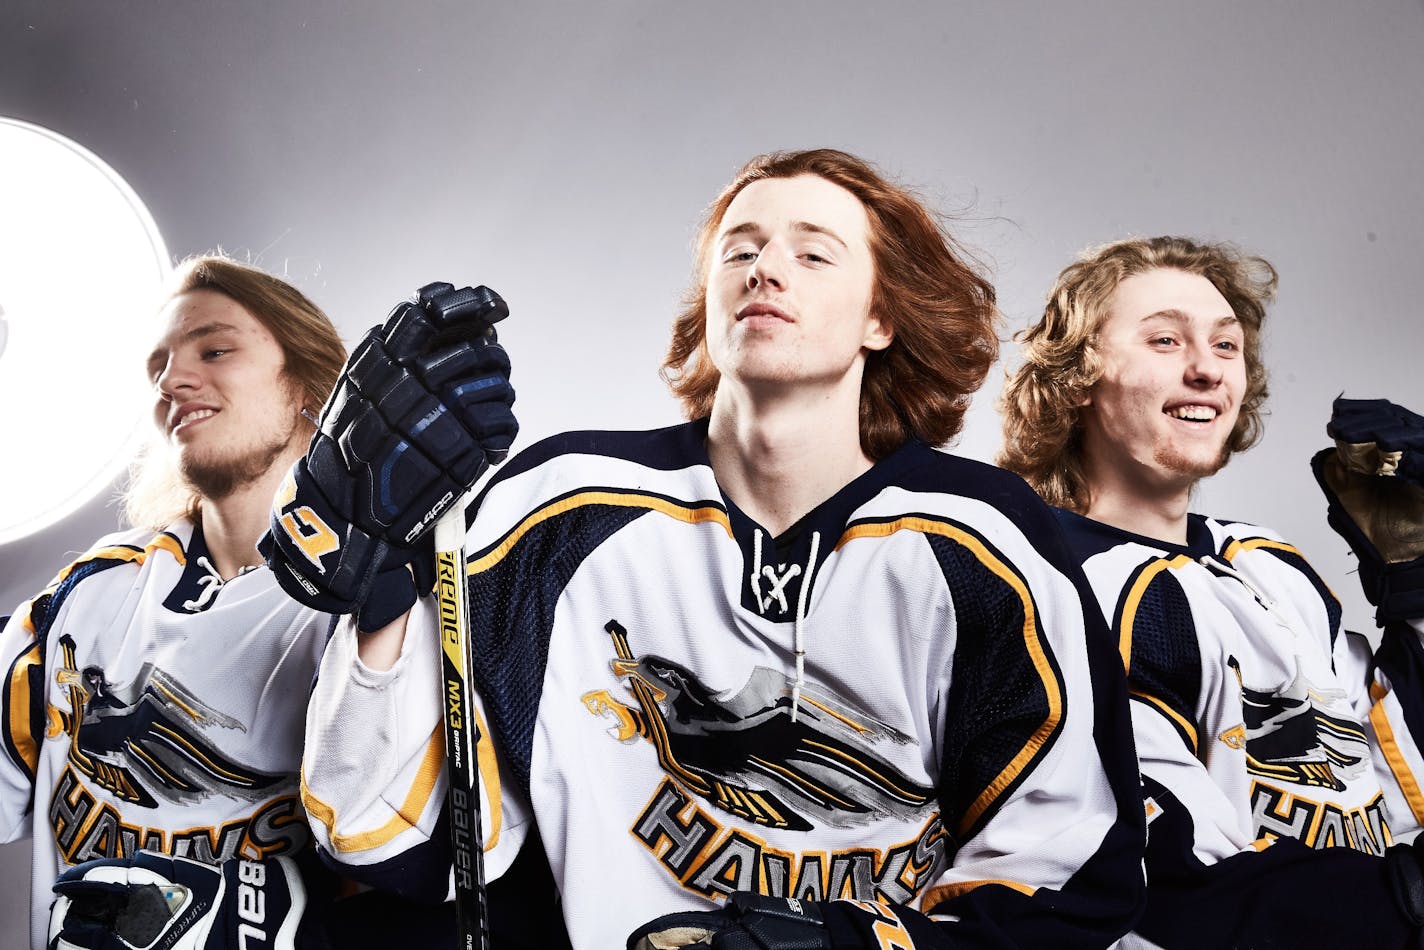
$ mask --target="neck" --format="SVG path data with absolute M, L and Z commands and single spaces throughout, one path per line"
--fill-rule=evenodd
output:
M 1159 485 L 1132 480 L 1127 473 L 1110 467 L 1100 472 L 1085 458 L 1090 500 L 1085 515 L 1092 519 L 1133 533 L 1184 546 L 1187 540 L 1187 516 L 1193 480 L 1183 480 Z
M 776 536 L 873 465 L 861 448 L 859 428 L 859 390 L 842 386 L 810 391 L 805 386 L 787 387 L 787 391 L 754 393 L 724 378 L 717 392 L 709 425 L 708 452 L 714 473 L 727 496 L 743 511 Z
M 245 567 L 261 565 L 262 559 L 257 550 L 257 543 L 269 525 L 274 496 L 285 474 L 302 454 L 299 450 L 276 461 L 262 476 L 248 481 L 223 498 L 218 499 L 202 497 L 200 507 L 204 537 L 212 564 L 225 581 L 234 577 Z

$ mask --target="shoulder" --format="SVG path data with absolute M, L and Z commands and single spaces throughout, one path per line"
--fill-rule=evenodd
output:
M 963 531 L 1018 565 L 1047 561 L 1060 571 L 1077 572 L 1050 509 L 1019 476 L 997 467 L 915 443 L 883 461 L 888 470 L 876 495 L 855 513 L 855 521 L 882 521 L 896 519 L 922 519 L 926 533 L 941 533 L 936 524 L 952 526 L 955 532 Z
M 1295 549 L 1279 532 L 1264 526 L 1236 519 L 1193 515 L 1210 534 L 1216 546 L 1216 553 L 1226 555 L 1233 544 L 1254 548 L 1265 545 Z
M 1128 531 L 1064 509 L 1054 508 L 1053 513 L 1063 532 L 1066 542 L 1074 557 L 1081 565 L 1099 603 L 1111 622 L 1124 594 L 1135 591 L 1134 596 L 1140 598 L 1149 586 L 1176 586 L 1175 571 L 1195 561 L 1194 544 L 1202 547 L 1201 553 L 1212 553 L 1215 542 L 1204 530 L 1200 519 L 1192 515 L 1188 526 L 1189 545 L 1178 545 Z
M 1036 525 L 1046 525 L 1052 522 L 1048 507 L 1026 482 L 1016 474 L 986 463 L 928 447 L 918 443 L 908 448 L 904 465 L 893 481 L 899 488 L 923 494 L 980 502 L 1001 512 L 1009 518 Z
M 716 502 L 720 495 L 705 452 L 705 423 L 691 423 L 652 431 L 587 431 L 571 432 L 547 438 L 527 448 L 501 468 L 485 487 L 472 511 L 472 521 L 483 528 L 500 531 L 554 505 L 561 509 L 576 507 L 575 498 L 585 502 L 610 495 L 664 498 L 684 504 Z
M 557 463 L 570 464 L 568 460 L 580 458 L 626 460 L 655 469 L 668 470 L 682 468 L 705 458 L 706 421 L 701 421 L 652 430 L 628 431 L 584 430 L 567 432 L 543 439 L 518 453 L 496 474 L 495 481 L 508 480 L 531 470 Z
M 186 548 L 193 531 L 191 524 L 184 522 L 159 533 L 147 528 L 130 529 L 100 536 L 85 551 L 58 571 L 39 594 L 21 608 L 30 629 L 41 630 L 53 623 L 63 604 L 76 600 L 104 599 L 126 590 L 132 576 L 158 551 L 182 564 L 186 562 Z
M 101 568 L 110 568 L 125 564 L 139 567 L 154 555 L 170 557 L 181 564 L 186 562 L 187 552 L 194 530 L 191 523 L 183 521 L 169 526 L 160 532 L 145 528 L 134 528 L 105 535 L 96 540 L 78 557 L 56 575 L 50 586 L 55 586 L 77 575 L 88 576 Z

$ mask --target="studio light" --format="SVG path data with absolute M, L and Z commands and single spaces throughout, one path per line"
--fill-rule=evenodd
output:
M 27 123 L 0 117 L 0 443 L 7 453 L 0 463 L 0 545 L 31 535 L 62 519 L 106 489 L 120 473 L 147 430 L 149 397 L 142 370 L 160 290 L 170 268 L 167 250 L 147 209 L 121 177 L 94 154 L 55 132 Z

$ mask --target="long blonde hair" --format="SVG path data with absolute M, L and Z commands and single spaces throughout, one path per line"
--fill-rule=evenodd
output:
M 163 302 L 196 290 L 218 291 L 240 305 L 274 335 L 284 354 L 283 374 L 301 393 L 304 406 L 315 412 L 323 406 L 345 363 L 346 351 L 330 319 L 307 297 L 290 284 L 258 268 L 213 253 L 183 260 L 171 277 Z M 156 437 L 140 451 L 131 466 L 129 482 L 121 500 L 125 517 L 131 524 L 158 530 L 182 517 L 196 519 L 201 509 L 201 497 L 182 477 L 166 444 Z

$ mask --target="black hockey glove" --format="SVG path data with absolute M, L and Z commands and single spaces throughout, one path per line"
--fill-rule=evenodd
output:
M 232 860 L 219 867 L 142 850 L 131 859 L 98 860 L 82 864 L 63 873 L 52 888 L 57 896 L 51 907 L 48 950 L 136 950 L 158 946 L 167 950 L 236 950 L 240 947 L 300 946 L 306 948 L 324 946 L 324 940 L 303 930 L 301 943 L 294 944 L 306 905 L 305 889 L 293 862 L 286 857 L 262 861 Z M 287 939 L 279 945 L 279 934 Z
M 664 915 L 642 926 L 627 939 L 627 950 L 668 950 L 685 947 L 705 947 L 721 950 L 828 950 L 833 947 L 821 912 L 816 903 L 777 898 L 746 892 L 738 892 L 731 895 L 723 907 L 710 911 L 691 911 Z
M 1413 946 L 1424 950 L 1424 867 L 1421 863 L 1421 855 L 1414 844 L 1396 844 L 1387 849 L 1384 855 L 1386 874 L 1396 902 L 1407 921 L 1417 928 Z
M 684 947 L 702 947 L 711 950 L 835 950 L 873 946 L 894 946 L 913 950 L 918 936 L 929 946 L 939 943 L 936 925 L 917 912 L 901 907 L 893 908 L 872 902 L 839 900 L 816 902 L 766 896 L 748 892 L 735 892 L 718 910 L 692 911 L 664 915 L 640 927 L 627 939 L 627 950 L 667 950 Z
M 1345 538 L 1358 558 L 1361 582 L 1367 598 L 1376 606 L 1379 623 L 1424 617 L 1424 417 L 1382 399 L 1359 400 L 1336 398 L 1327 433 L 1335 439 L 1336 447 L 1319 452 L 1312 460 L 1312 468 L 1327 499 L 1329 524 Z
M 433 564 L 424 539 L 438 518 L 470 488 L 489 465 L 503 460 L 517 432 L 508 359 L 491 326 L 508 315 L 503 299 L 486 287 L 455 289 L 448 283 L 423 286 L 413 300 L 396 305 L 384 325 L 372 329 L 352 354 L 326 406 L 306 457 L 296 464 L 275 500 L 270 529 L 260 546 L 280 585 L 294 598 L 320 611 L 357 614 L 359 630 L 376 630 L 402 615 L 433 582 Z

